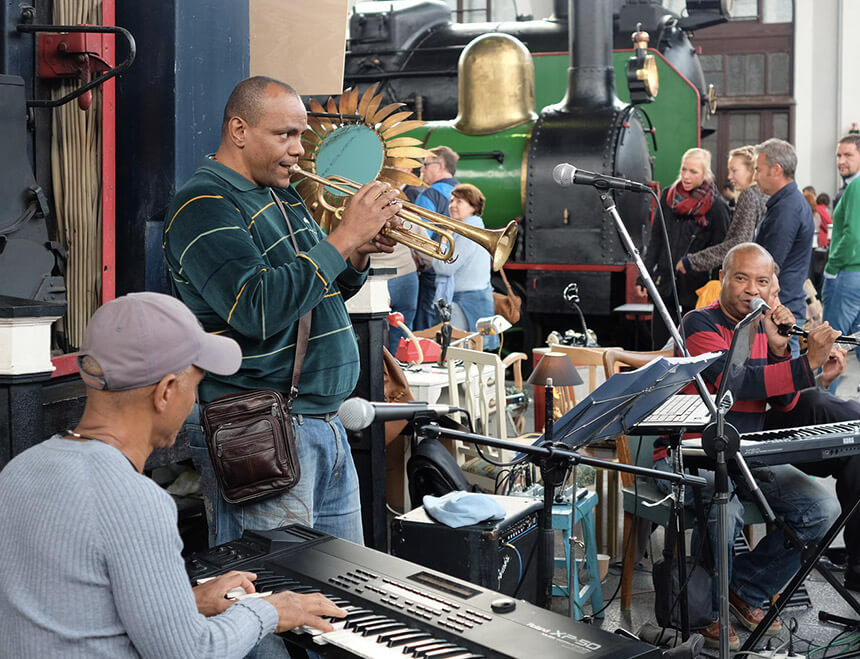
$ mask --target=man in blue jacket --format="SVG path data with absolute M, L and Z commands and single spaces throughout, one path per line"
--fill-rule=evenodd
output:
M 426 158 L 421 170 L 423 181 L 430 186 L 416 198 L 415 204 L 434 212 L 447 216 L 450 194 L 459 181 L 454 177 L 459 157 L 452 149 L 446 146 L 438 146 L 429 150 L 431 155 Z M 425 262 L 425 268 L 419 275 L 418 305 L 415 318 L 415 329 L 421 330 L 435 325 L 438 321 L 436 312 L 433 307 L 435 290 L 435 275 L 428 258 Z
M 811 209 L 794 180 L 797 164 L 797 157 L 794 147 L 784 140 L 772 138 L 756 146 L 755 181 L 762 192 L 771 196 L 766 203 L 766 211 L 756 233 L 755 241 L 769 252 L 778 268 L 782 304 L 789 309 L 801 325 L 806 319 L 806 295 L 802 286 L 808 275 L 811 255 L 814 224 Z M 793 337 L 791 343 L 792 355 L 796 357 L 799 353 L 798 339 Z

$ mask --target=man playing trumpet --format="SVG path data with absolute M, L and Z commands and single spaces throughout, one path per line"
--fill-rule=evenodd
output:
M 379 231 L 399 223 L 397 192 L 378 180 L 364 185 L 350 200 L 337 227 L 327 237 L 313 220 L 298 193 L 290 186 L 290 169 L 304 152 L 300 136 L 308 128 L 306 111 L 297 92 L 287 84 L 267 77 L 254 77 L 238 83 L 225 107 L 220 146 L 177 193 L 169 208 L 164 222 L 164 252 L 176 295 L 188 305 L 208 331 L 233 337 L 242 347 L 243 361 L 237 373 L 231 376 L 207 375 L 198 389 L 203 404 L 223 394 L 267 387 L 289 393 L 299 318 L 312 309 L 312 325 L 293 413 L 302 480 L 289 493 L 241 506 L 227 504 L 217 492 L 199 423 L 192 413 L 187 428 L 196 463 L 203 476 L 211 543 L 224 543 L 241 535 L 243 529 L 271 529 L 295 521 L 362 544 L 358 479 L 343 426 L 335 412 L 355 386 L 360 368 L 358 348 L 344 303 L 365 281 L 370 253 L 392 251 L 394 242 Z M 290 227 L 300 249 L 294 250 Z

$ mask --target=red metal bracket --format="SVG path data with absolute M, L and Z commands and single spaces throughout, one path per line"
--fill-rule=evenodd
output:
M 50 79 L 63 78 L 78 78 L 85 84 L 98 76 L 111 70 L 113 65 L 108 60 L 111 50 L 109 40 L 113 38 L 106 33 L 79 32 L 77 33 L 48 33 L 38 35 L 38 75 L 42 78 Z M 77 98 L 79 106 L 83 111 L 90 107 L 92 100 L 92 92 L 88 91 Z

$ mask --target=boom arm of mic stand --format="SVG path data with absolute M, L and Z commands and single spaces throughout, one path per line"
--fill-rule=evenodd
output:
M 435 423 L 429 423 L 416 429 L 425 436 L 438 438 L 442 436 L 475 444 L 495 447 L 509 450 L 513 452 L 527 454 L 533 459 L 538 460 L 545 457 L 555 457 L 562 458 L 576 464 L 583 464 L 604 469 L 608 469 L 676 482 L 695 487 L 703 487 L 708 483 L 704 478 L 684 473 L 680 474 L 661 471 L 640 466 L 623 464 L 586 456 L 569 449 L 559 448 L 555 445 L 551 447 L 528 445 L 524 445 L 514 442 L 442 427 Z
M 529 454 L 529 459 L 539 466 L 544 483 L 544 503 L 539 519 L 539 553 L 540 559 L 538 563 L 539 605 L 550 609 L 552 598 L 552 578 L 554 562 L 554 535 L 552 527 L 552 517 L 553 497 L 557 486 L 562 482 L 568 465 L 583 463 L 598 467 L 609 468 L 654 476 L 701 486 L 705 485 L 704 479 L 684 474 L 671 474 L 629 465 L 621 465 L 593 458 L 586 457 L 548 442 L 541 446 L 525 446 L 512 442 L 441 427 L 434 423 L 421 427 L 420 432 L 426 436 L 437 437 L 441 435 L 475 444 L 491 446 Z

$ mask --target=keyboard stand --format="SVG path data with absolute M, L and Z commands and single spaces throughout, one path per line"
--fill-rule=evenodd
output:
M 753 649 L 770 625 L 787 605 L 795 592 L 814 568 L 828 581 L 842 598 L 860 615 L 860 603 L 842 583 L 833 575 L 831 571 L 819 563 L 820 558 L 846 524 L 848 520 L 860 506 L 860 499 L 848 511 L 844 510 L 828 530 L 825 535 L 815 546 L 812 553 L 805 556 L 801 555 L 801 565 L 799 570 L 789 582 L 769 609 L 760 623 L 750 635 L 741 648 L 741 651 L 749 651 Z M 829 614 L 823 611 L 818 614 L 821 621 L 834 621 L 840 624 L 851 623 L 855 625 L 860 625 L 860 620 L 854 621 Z

